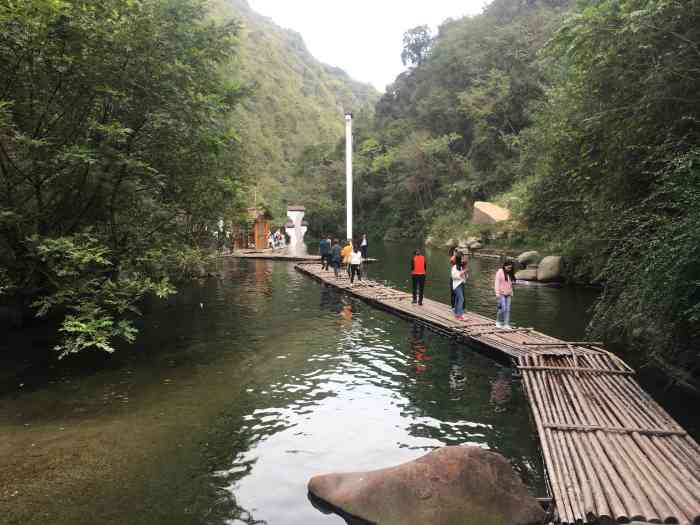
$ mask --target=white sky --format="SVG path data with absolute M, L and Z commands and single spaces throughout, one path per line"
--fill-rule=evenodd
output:
M 426 23 L 435 31 L 445 19 L 480 13 L 487 0 L 361 0 L 254 0 L 248 0 L 255 11 L 271 18 L 280 26 L 292 29 L 300 33 L 311 53 L 322 62 L 344 69 L 356 80 L 371 83 L 381 92 L 404 70 L 401 60 L 402 38 L 406 30 Z

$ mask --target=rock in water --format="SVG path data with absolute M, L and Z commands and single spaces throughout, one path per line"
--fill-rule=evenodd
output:
M 526 265 L 532 264 L 536 264 L 541 258 L 539 252 L 535 251 L 527 251 L 520 254 L 517 258 L 517 260 L 521 267 L 524 268 L 528 266 Z
M 515 273 L 516 280 L 535 281 L 537 280 L 537 269 L 524 269 L 526 270 L 521 270 Z
M 389 468 L 365 472 L 343 473 L 314 476 L 307 485 L 312 494 L 333 506 L 361 519 L 380 525 L 533 525 L 543 523 L 545 513 L 506 460 L 501 455 L 476 447 L 453 446 L 441 448 L 413 461 Z
M 547 256 L 540 261 L 537 271 L 537 280 L 541 282 L 549 282 L 562 280 L 563 276 L 563 262 L 561 256 Z

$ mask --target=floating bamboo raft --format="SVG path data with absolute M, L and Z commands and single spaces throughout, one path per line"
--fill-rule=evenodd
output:
M 371 280 L 356 281 L 352 286 L 344 271 L 337 280 L 332 271 L 323 271 L 318 263 L 301 263 L 296 265 L 297 270 L 318 280 L 399 315 L 427 325 L 438 332 L 496 351 L 508 359 L 520 369 L 540 441 L 556 512 L 555 520 L 563 524 L 651 522 L 700 525 L 700 447 L 634 379 L 634 371 L 620 359 L 605 350 L 600 343 L 562 341 L 529 328 L 497 329 L 492 319 L 465 311 L 465 321 L 456 321 L 448 305 L 426 299 L 421 306 L 411 304 L 412 295 Z

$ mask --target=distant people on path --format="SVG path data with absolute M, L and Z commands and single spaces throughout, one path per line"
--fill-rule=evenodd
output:
M 427 269 L 427 264 L 424 254 L 423 256 L 418 248 L 414 253 L 411 264 L 412 286 L 413 304 L 422 305 L 423 301 L 424 291 Z
M 339 277 L 339 273 L 342 259 L 341 250 L 338 239 L 334 239 L 333 243 L 331 248 L 330 257 L 336 279 Z
M 354 283 L 354 279 L 356 275 L 361 282 L 362 278 L 361 270 L 362 260 L 362 254 L 359 247 L 354 246 L 351 253 L 350 258 L 350 267 L 351 271 L 350 276 L 350 281 L 352 285 Z
M 368 257 L 368 244 L 367 235 L 363 234 L 362 240 L 360 246 L 361 253 L 363 259 L 367 259 Z
M 274 249 L 275 245 L 275 236 L 273 231 L 270 231 L 268 237 L 268 248 L 270 249 Z
M 511 301 L 512 303 L 514 277 L 512 260 L 505 260 L 502 266 L 496 273 L 494 285 L 497 302 L 497 310 L 496 327 L 500 328 L 511 329 L 510 323 Z
M 452 288 L 454 292 L 454 304 L 453 311 L 457 320 L 464 320 L 464 297 L 465 285 L 467 277 L 467 271 L 463 263 L 461 253 L 457 252 L 455 256 L 454 264 L 451 269 Z
M 331 245 L 329 240 L 324 236 L 319 243 L 319 247 L 321 259 L 321 263 L 322 269 L 327 270 L 329 269 L 329 261 L 331 249 Z
M 347 240 L 341 252 L 342 262 L 345 267 L 349 277 L 351 271 L 350 262 L 351 256 L 353 249 L 351 240 Z
M 274 239 L 273 248 L 280 248 L 284 246 L 284 237 L 282 234 L 280 229 L 278 229 L 275 233 L 274 235 Z

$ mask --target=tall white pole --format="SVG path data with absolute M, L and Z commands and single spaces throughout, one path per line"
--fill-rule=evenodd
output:
M 352 114 L 348 112 L 345 116 L 346 124 L 346 202 L 347 224 L 347 239 L 353 239 L 353 192 L 352 169 Z

